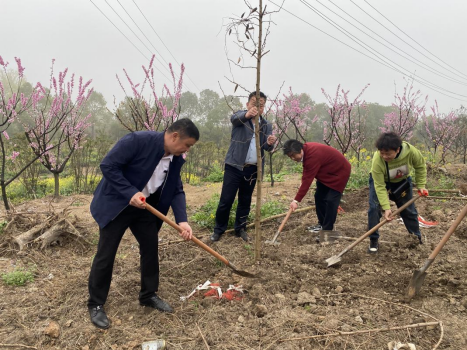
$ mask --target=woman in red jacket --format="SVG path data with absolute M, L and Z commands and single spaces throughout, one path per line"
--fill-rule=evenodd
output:
M 292 139 L 285 142 L 283 150 L 285 155 L 297 162 L 303 162 L 303 172 L 301 185 L 294 199 L 289 206 L 293 211 L 297 209 L 300 202 L 308 191 L 314 179 L 317 179 L 316 185 L 315 200 L 316 212 L 318 219 L 318 225 L 311 228 L 312 231 L 327 230 L 332 230 L 337 217 L 337 212 L 342 194 L 349 178 L 351 170 L 351 165 L 341 153 L 332 147 L 318 143 L 310 142 L 304 144 L 297 140 Z

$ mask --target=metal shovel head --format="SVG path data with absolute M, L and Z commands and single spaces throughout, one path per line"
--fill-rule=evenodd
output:
M 342 257 L 337 255 L 335 255 L 325 260 L 328 264 L 327 267 L 329 267 L 338 263 L 342 260 Z
M 229 263 L 228 267 L 230 267 L 232 269 L 233 273 L 237 274 L 244 277 L 251 278 L 256 278 L 257 276 L 253 274 L 246 271 L 239 270 L 231 263 Z
M 339 231 L 325 230 L 320 230 L 319 233 L 319 242 L 321 243 L 330 242 L 328 243 L 333 242 L 343 237 L 341 233 Z
M 277 231 L 273 238 L 271 239 L 273 240 L 266 240 L 265 243 L 271 245 L 280 245 L 281 243 L 276 241 L 278 236 L 279 236 L 280 232 L 281 231 Z
M 409 300 L 413 298 L 416 294 L 418 294 L 421 288 L 427 274 L 426 272 L 422 272 L 419 270 L 415 270 L 414 272 L 413 270 L 413 275 L 408 287 L 407 296 Z

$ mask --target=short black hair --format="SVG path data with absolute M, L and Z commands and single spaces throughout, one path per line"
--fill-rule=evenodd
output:
M 285 142 L 283 148 L 284 155 L 291 156 L 289 155 L 301 153 L 301 151 L 303 148 L 303 143 L 302 143 L 299 141 L 294 139 L 290 139 Z
M 167 130 L 170 133 L 177 132 L 179 133 L 181 138 L 194 138 L 197 142 L 199 139 L 199 131 L 195 124 L 189 119 L 187 118 L 181 118 L 183 119 L 179 119 L 172 124 L 171 124 Z
M 400 136 L 396 133 L 392 131 L 388 132 L 385 132 L 381 134 L 377 140 L 376 139 L 375 145 L 378 150 L 386 150 L 384 151 L 392 150 L 397 151 L 397 150 L 402 144 L 402 140 Z
M 252 92 L 251 92 L 248 97 L 248 102 L 250 101 L 252 97 L 256 97 L 256 91 Z M 260 98 L 262 98 L 266 101 L 267 100 L 267 96 L 262 92 L 260 90 Z

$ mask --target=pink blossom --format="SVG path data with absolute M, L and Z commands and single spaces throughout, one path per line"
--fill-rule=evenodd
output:
M 16 158 L 17 158 L 20 153 L 21 152 L 13 151 L 11 156 L 8 158 L 10 158 L 12 162 L 14 162 Z
M 21 79 L 23 77 L 23 73 L 25 69 L 22 65 L 21 63 L 21 59 L 16 57 L 15 56 L 16 63 L 17 61 L 18 74 Z
M 6 130 L 2 132 L 2 133 L 6 139 L 7 140 L 11 139 L 10 138 Z

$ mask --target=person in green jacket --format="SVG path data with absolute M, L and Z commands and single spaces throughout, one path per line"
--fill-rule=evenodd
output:
M 380 135 L 375 144 L 378 150 L 374 154 L 369 179 L 369 195 L 368 228 L 370 230 L 379 223 L 382 216 L 381 209 L 384 211 L 384 218 L 389 221 L 393 219 L 388 196 L 388 189 L 393 191 L 401 185 L 403 181 L 407 180 L 410 186 L 406 195 L 396 200 L 396 204 L 398 208 L 402 206 L 412 198 L 412 180 L 410 174 L 414 169 L 419 194 L 427 196 L 429 192 L 425 189 L 427 176 L 426 165 L 425 161 L 420 151 L 412 145 L 405 141 L 402 141 L 399 135 L 393 132 L 385 132 Z M 418 237 L 420 244 L 422 244 L 422 239 L 419 226 L 418 213 L 415 207 L 414 202 L 410 206 L 400 213 L 408 232 Z M 378 242 L 380 232 L 376 231 L 370 237 L 370 242 L 369 253 L 376 253 L 379 247 Z

